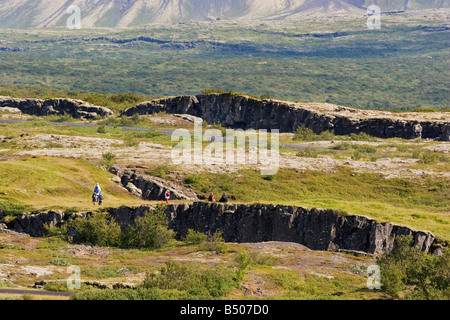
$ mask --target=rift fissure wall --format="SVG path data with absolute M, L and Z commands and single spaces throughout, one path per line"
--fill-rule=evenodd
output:
M 166 212 L 170 228 L 176 232 L 178 238 L 183 238 L 187 233 L 189 229 L 205 233 L 213 233 L 218 230 L 222 231 L 225 241 L 238 243 L 276 241 L 299 243 L 313 250 L 347 250 L 358 251 L 380 256 L 385 251 L 392 251 L 394 244 L 395 238 L 401 235 L 413 235 L 414 245 L 421 248 L 425 252 L 429 252 L 435 239 L 432 233 L 425 231 L 416 231 L 407 227 L 395 225 L 391 223 L 382 223 L 363 216 L 348 215 L 331 210 L 319 209 L 310 209 L 292 206 L 252 204 L 254 205 L 195 202 L 180 204 L 171 204 L 166 207 Z M 70 219 L 85 218 L 87 213 L 70 214 L 50 211 L 44 213 L 19 216 L 9 227 L 19 232 L 27 233 L 35 237 L 42 237 L 47 233 L 44 226 L 61 225 Z M 123 231 L 133 224 L 136 218 L 155 208 L 145 206 L 133 208 L 125 207 L 107 209 L 108 213 L 119 224 Z

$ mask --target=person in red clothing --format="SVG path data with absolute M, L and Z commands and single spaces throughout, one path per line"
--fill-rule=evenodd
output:
M 165 194 L 165 199 L 166 203 L 169 203 L 170 198 L 171 194 L 169 190 L 167 190 Z
M 208 199 L 209 201 L 214 203 L 215 202 L 215 198 L 213 193 L 211 193 Z

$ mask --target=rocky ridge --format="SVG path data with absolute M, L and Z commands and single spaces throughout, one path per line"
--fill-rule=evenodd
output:
M 22 99 L 0 96 L 0 108 L 14 108 L 19 110 L 25 114 L 38 116 L 59 115 L 69 115 L 75 118 L 93 119 L 99 117 L 108 117 L 113 115 L 113 113 L 110 109 L 100 106 L 96 106 L 80 100 L 68 99 L 59 99 L 61 98 L 43 100 L 39 99 Z
M 398 113 L 355 109 L 329 104 L 310 103 L 304 104 L 275 100 L 260 100 L 240 95 L 224 94 L 206 94 L 194 96 L 185 96 L 173 97 L 145 102 L 126 110 L 121 114 L 126 116 L 152 114 L 160 112 L 166 112 L 172 114 L 187 114 L 201 118 L 210 124 L 221 123 L 224 127 L 246 129 L 277 129 L 281 132 L 295 132 L 300 125 L 311 129 L 316 133 L 330 130 L 339 135 L 344 135 L 363 132 L 370 135 L 381 138 L 392 138 L 415 139 L 419 138 L 446 141 L 450 141 L 450 113 L 441 112 L 422 114 L 424 113 Z
M 394 245 L 395 238 L 401 235 L 413 235 L 414 245 L 421 248 L 425 252 L 431 252 L 435 238 L 430 232 L 413 230 L 407 227 L 395 225 L 391 223 L 381 222 L 362 216 L 349 215 L 331 210 L 278 205 L 215 204 L 200 202 L 194 203 L 171 204 L 166 207 L 166 212 L 170 228 L 176 232 L 178 238 L 184 237 L 189 229 L 205 233 L 221 230 L 226 241 L 240 243 L 250 243 L 274 241 L 299 243 L 313 250 L 340 251 L 344 250 L 362 252 L 378 256 L 385 251 L 391 251 Z M 45 226 L 60 226 L 70 219 L 84 218 L 87 213 L 68 213 L 51 211 L 42 213 L 18 216 L 9 226 L 13 230 L 26 233 L 35 237 L 40 237 L 46 234 Z M 133 208 L 125 207 L 106 209 L 124 231 L 134 223 L 135 219 L 155 207 L 145 206 Z
M 183 200 L 194 201 L 198 200 L 197 194 L 193 191 L 175 183 L 164 179 L 152 176 L 138 173 L 134 170 L 129 168 L 121 168 L 116 166 L 109 169 L 110 172 L 117 175 L 120 179 L 120 183 L 130 192 L 134 195 L 145 200 L 165 200 L 165 193 L 168 189 L 171 193 L 170 200 Z

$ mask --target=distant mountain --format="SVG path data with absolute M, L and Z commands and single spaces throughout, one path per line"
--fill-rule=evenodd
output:
M 81 23 L 83 27 L 127 27 L 158 23 L 172 23 L 211 20 L 239 20 L 243 21 L 256 20 L 274 20 L 299 19 L 303 16 L 364 14 L 368 6 L 375 4 L 379 6 L 383 12 L 392 11 L 450 8 L 450 0 L 0 0 L 0 27 L 15 28 L 46 27 L 65 26 L 68 18 L 71 14 L 66 12 L 69 5 L 77 5 L 81 10 Z

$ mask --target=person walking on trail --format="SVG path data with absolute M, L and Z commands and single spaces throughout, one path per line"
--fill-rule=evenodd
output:
M 227 203 L 228 202 L 228 198 L 226 194 L 227 193 L 224 193 L 219 201 L 219 202 L 223 203 Z
M 165 200 L 168 205 L 170 198 L 171 194 L 169 190 L 167 190 L 165 194 Z
M 93 194 L 92 199 L 94 206 L 97 202 L 100 205 L 102 205 L 103 201 L 103 195 L 101 193 L 101 188 L 99 184 L 97 183 L 93 191 Z
M 99 184 L 100 183 L 97 183 L 94 189 L 94 193 L 96 194 L 100 194 L 101 192 L 101 188 Z

